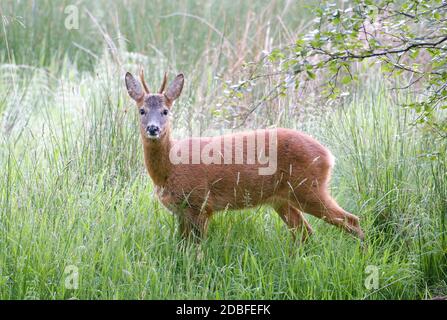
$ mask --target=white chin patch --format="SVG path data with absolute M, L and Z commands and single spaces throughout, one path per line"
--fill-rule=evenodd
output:
M 146 134 L 147 138 L 151 139 L 152 140 L 158 140 L 160 137 L 159 133 L 158 135 L 154 135 Z

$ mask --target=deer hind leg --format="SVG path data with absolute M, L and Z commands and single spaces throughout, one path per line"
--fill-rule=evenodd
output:
M 296 232 L 302 232 L 301 242 L 305 242 L 308 238 L 313 232 L 313 230 L 311 226 L 305 218 L 303 213 L 299 210 L 290 204 L 286 202 L 279 204 L 273 206 L 275 210 L 286 224 L 289 228 L 291 230 L 294 241 L 296 240 Z
M 319 218 L 329 223 L 339 227 L 363 240 L 364 238 L 364 234 L 360 226 L 358 217 L 346 211 L 338 205 L 336 202 L 325 190 L 318 195 L 313 195 L 296 203 L 302 210 Z
M 179 229 L 179 234 L 182 239 L 187 239 L 190 237 L 192 230 L 192 225 L 187 219 L 184 215 L 178 215 Z
M 189 210 L 185 210 L 182 214 L 178 216 L 179 222 L 179 228 L 180 234 L 182 238 L 187 239 L 200 240 L 206 237 L 208 228 L 210 213 L 200 212 L 190 209 Z

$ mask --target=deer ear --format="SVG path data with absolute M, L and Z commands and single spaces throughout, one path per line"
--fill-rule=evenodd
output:
M 168 88 L 165 93 L 166 98 L 168 99 L 170 103 L 171 103 L 180 96 L 183 86 L 184 82 L 184 78 L 183 74 L 180 74 L 176 76 L 176 77 L 170 84 Z
M 125 76 L 125 81 L 128 93 L 131 98 L 138 102 L 143 98 L 144 94 L 142 87 L 139 81 L 135 79 L 131 73 L 127 72 Z

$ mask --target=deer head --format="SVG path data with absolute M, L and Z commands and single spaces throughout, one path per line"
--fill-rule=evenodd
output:
M 169 128 L 170 122 L 169 117 L 170 111 L 174 101 L 180 96 L 184 82 L 184 78 L 183 74 L 178 74 L 165 91 L 167 77 L 166 72 L 161 87 L 157 93 L 151 94 L 144 79 L 144 74 L 142 69 L 140 75 L 141 84 L 131 73 L 127 72 L 125 76 L 125 82 L 129 96 L 136 102 L 140 116 L 140 130 L 144 138 L 150 139 L 155 141 L 159 140 L 169 132 Z

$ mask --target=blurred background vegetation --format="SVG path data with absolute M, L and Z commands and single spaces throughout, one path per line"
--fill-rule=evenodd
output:
M 317 14 L 313 5 L 321 6 L 320 1 L 94 1 L 6 1 L 1 1 L 0 65 L 0 299 L 137 298 L 380 299 L 392 298 L 427 299 L 447 296 L 447 241 L 446 237 L 447 191 L 446 142 L 428 127 L 413 125 L 419 114 L 402 106 L 416 99 L 416 92 L 390 90 L 387 84 L 402 80 L 382 75 L 378 66 L 357 62 L 352 70 L 359 80 L 346 85 L 335 100 L 323 94 L 321 83 L 327 75 L 317 73 L 313 82 L 306 82 L 306 90 L 290 86 L 276 94 L 278 66 L 273 62 L 283 59 L 277 49 L 296 42 L 298 35 L 310 32 Z M 367 236 L 365 249 L 354 239 L 310 216 L 316 235 L 304 247 L 294 244 L 281 220 L 269 208 L 217 214 L 212 224 L 209 237 L 199 248 L 179 244 L 174 218 L 154 198 L 151 182 L 144 169 L 134 106 L 125 92 L 123 77 L 125 71 L 135 72 L 144 66 L 150 88 L 158 88 L 166 70 L 171 78 L 180 71 L 186 74 L 186 87 L 174 110 L 173 122 L 176 137 L 207 129 L 221 130 L 281 126 L 302 130 L 318 138 L 332 150 L 337 159 L 331 191 L 341 205 L 359 216 Z M 73 290 L 65 287 L 66 267 L 71 265 L 79 269 L 79 289 Z M 364 285 L 368 265 L 378 266 L 380 287 L 371 289 Z M 68 5 L 79 11 L 79 29 L 69 30 L 65 27 Z M 253 74 L 253 67 L 274 54 L 278 58 L 265 64 Z M 335 2 L 336 8 L 347 9 L 352 2 Z

